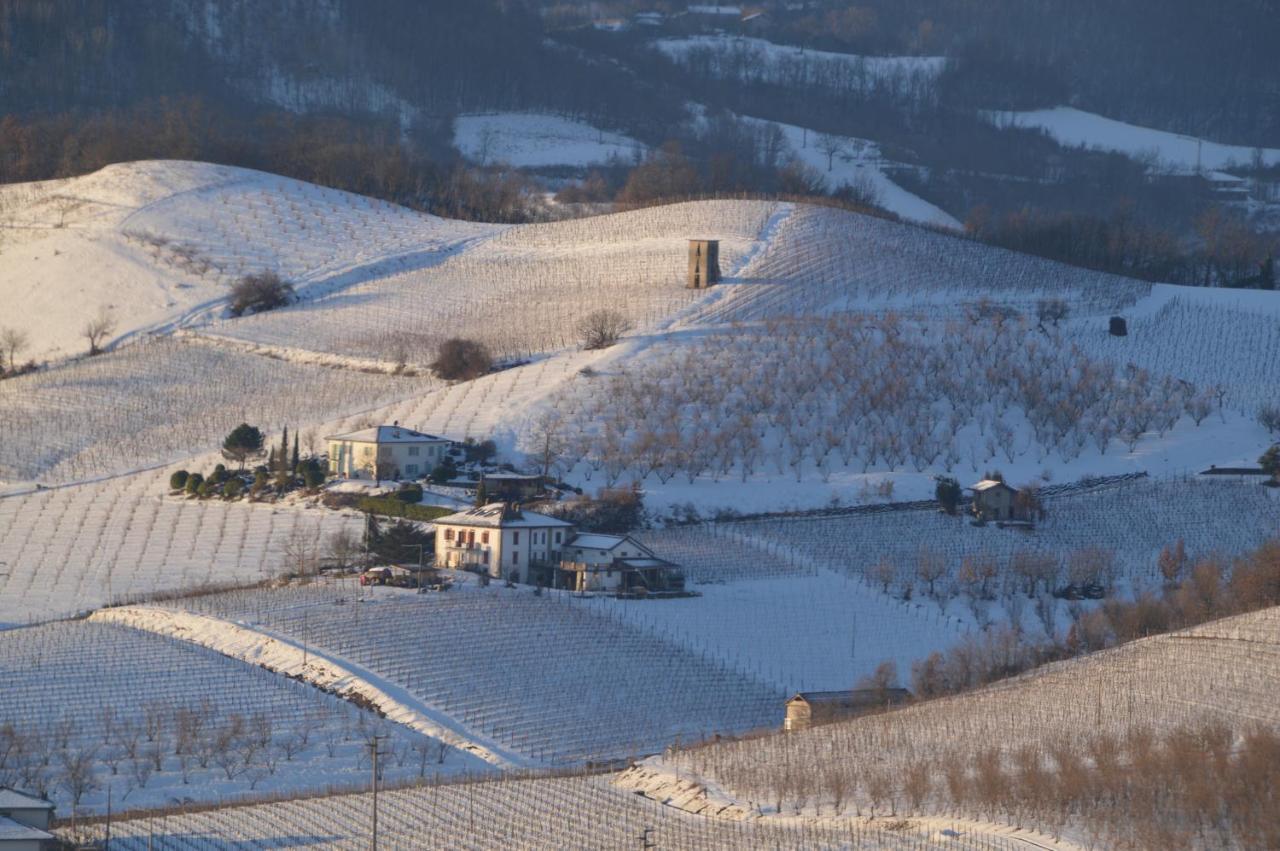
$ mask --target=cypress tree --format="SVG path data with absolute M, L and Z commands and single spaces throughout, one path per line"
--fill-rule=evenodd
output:
M 288 466 L 289 456 L 289 434 L 287 424 L 283 429 L 280 451 L 277 459 L 279 464 L 279 470 L 284 471 L 292 468 Z

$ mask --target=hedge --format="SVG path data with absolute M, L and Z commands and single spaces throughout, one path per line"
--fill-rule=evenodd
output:
M 440 506 L 428 506 L 406 503 L 393 496 L 384 497 L 362 497 L 356 506 L 363 512 L 384 516 L 396 517 L 425 522 L 429 522 L 456 512 L 454 509 Z

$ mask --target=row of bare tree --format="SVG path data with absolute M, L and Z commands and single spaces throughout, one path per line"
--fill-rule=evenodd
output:
M 1055 329 L 998 314 L 934 326 L 903 321 L 891 314 L 885 317 L 843 316 L 824 320 L 771 320 L 760 328 L 740 327 L 671 349 L 635 369 L 577 383 L 554 400 L 554 422 L 540 421 L 533 447 L 559 446 L 554 466 L 565 471 L 583 464 L 587 478 L 600 471 L 609 486 L 625 476 L 666 480 L 681 474 L 691 482 L 702 475 L 750 477 L 771 467 L 780 475 L 789 470 L 798 481 L 814 472 L 824 480 L 839 466 L 896 470 L 908 464 L 918 471 L 938 466 L 950 471 L 966 459 L 975 473 L 985 464 L 1032 454 L 1041 462 L 1053 451 L 1069 462 L 1090 446 L 1105 454 L 1118 439 L 1131 452 L 1148 432 L 1165 433 L 1186 415 L 1198 425 L 1222 404 L 1227 392 L 1094 360 L 1062 339 Z

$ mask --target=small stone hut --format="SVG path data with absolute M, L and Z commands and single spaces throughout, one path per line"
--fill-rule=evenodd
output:
M 718 240 L 700 239 L 694 239 L 689 241 L 688 288 L 695 289 L 703 289 L 720 282 L 721 276 L 718 259 L 718 252 L 719 244 Z
M 866 688 L 838 691 L 799 692 L 787 702 L 784 726 L 784 731 L 796 731 L 805 729 L 813 725 L 852 717 L 878 708 L 904 703 L 910 694 L 904 688 Z
M 1005 521 L 1014 519 L 1014 502 L 1018 491 L 1002 481 L 994 479 L 985 479 L 969 487 L 973 494 L 972 512 L 981 521 Z

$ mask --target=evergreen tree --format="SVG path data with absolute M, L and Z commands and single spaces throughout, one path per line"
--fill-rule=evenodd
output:
M 488 500 L 487 489 L 483 481 L 481 481 L 477 488 L 475 496 L 475 505 L 478 507 L 482 507 L 487 504 Z
M 955 478 L 944 476 L 936 477 L 935 497 L 945 511 L 949 514 L 955 514 L 961 499 L 962 493 L 961 487 Z
M 1270 475 L 1273 481 L 1280 482 L 1280 442 L 1273 445 L 1260 456 L 1258 463 L 1261 469 L 1269 475 Z
M 289 432 L 286 424 L 283 429 L 281 444 L 279 453 L 277 457 L 277 461 L 279 465 L 279 471 L 286 471 L 294 468 L 289 465 Z
M 296 435 L 295 436 L 292 451 L 290 469 L 297 470 L 300 462 L 300 456 L 299 441 Z
M 222 447 L 223 457 L 238 464 L 242 471 L 246 461 L 261 456 L 264 439 L 261 430 L 242 422 L 224 440 Z

